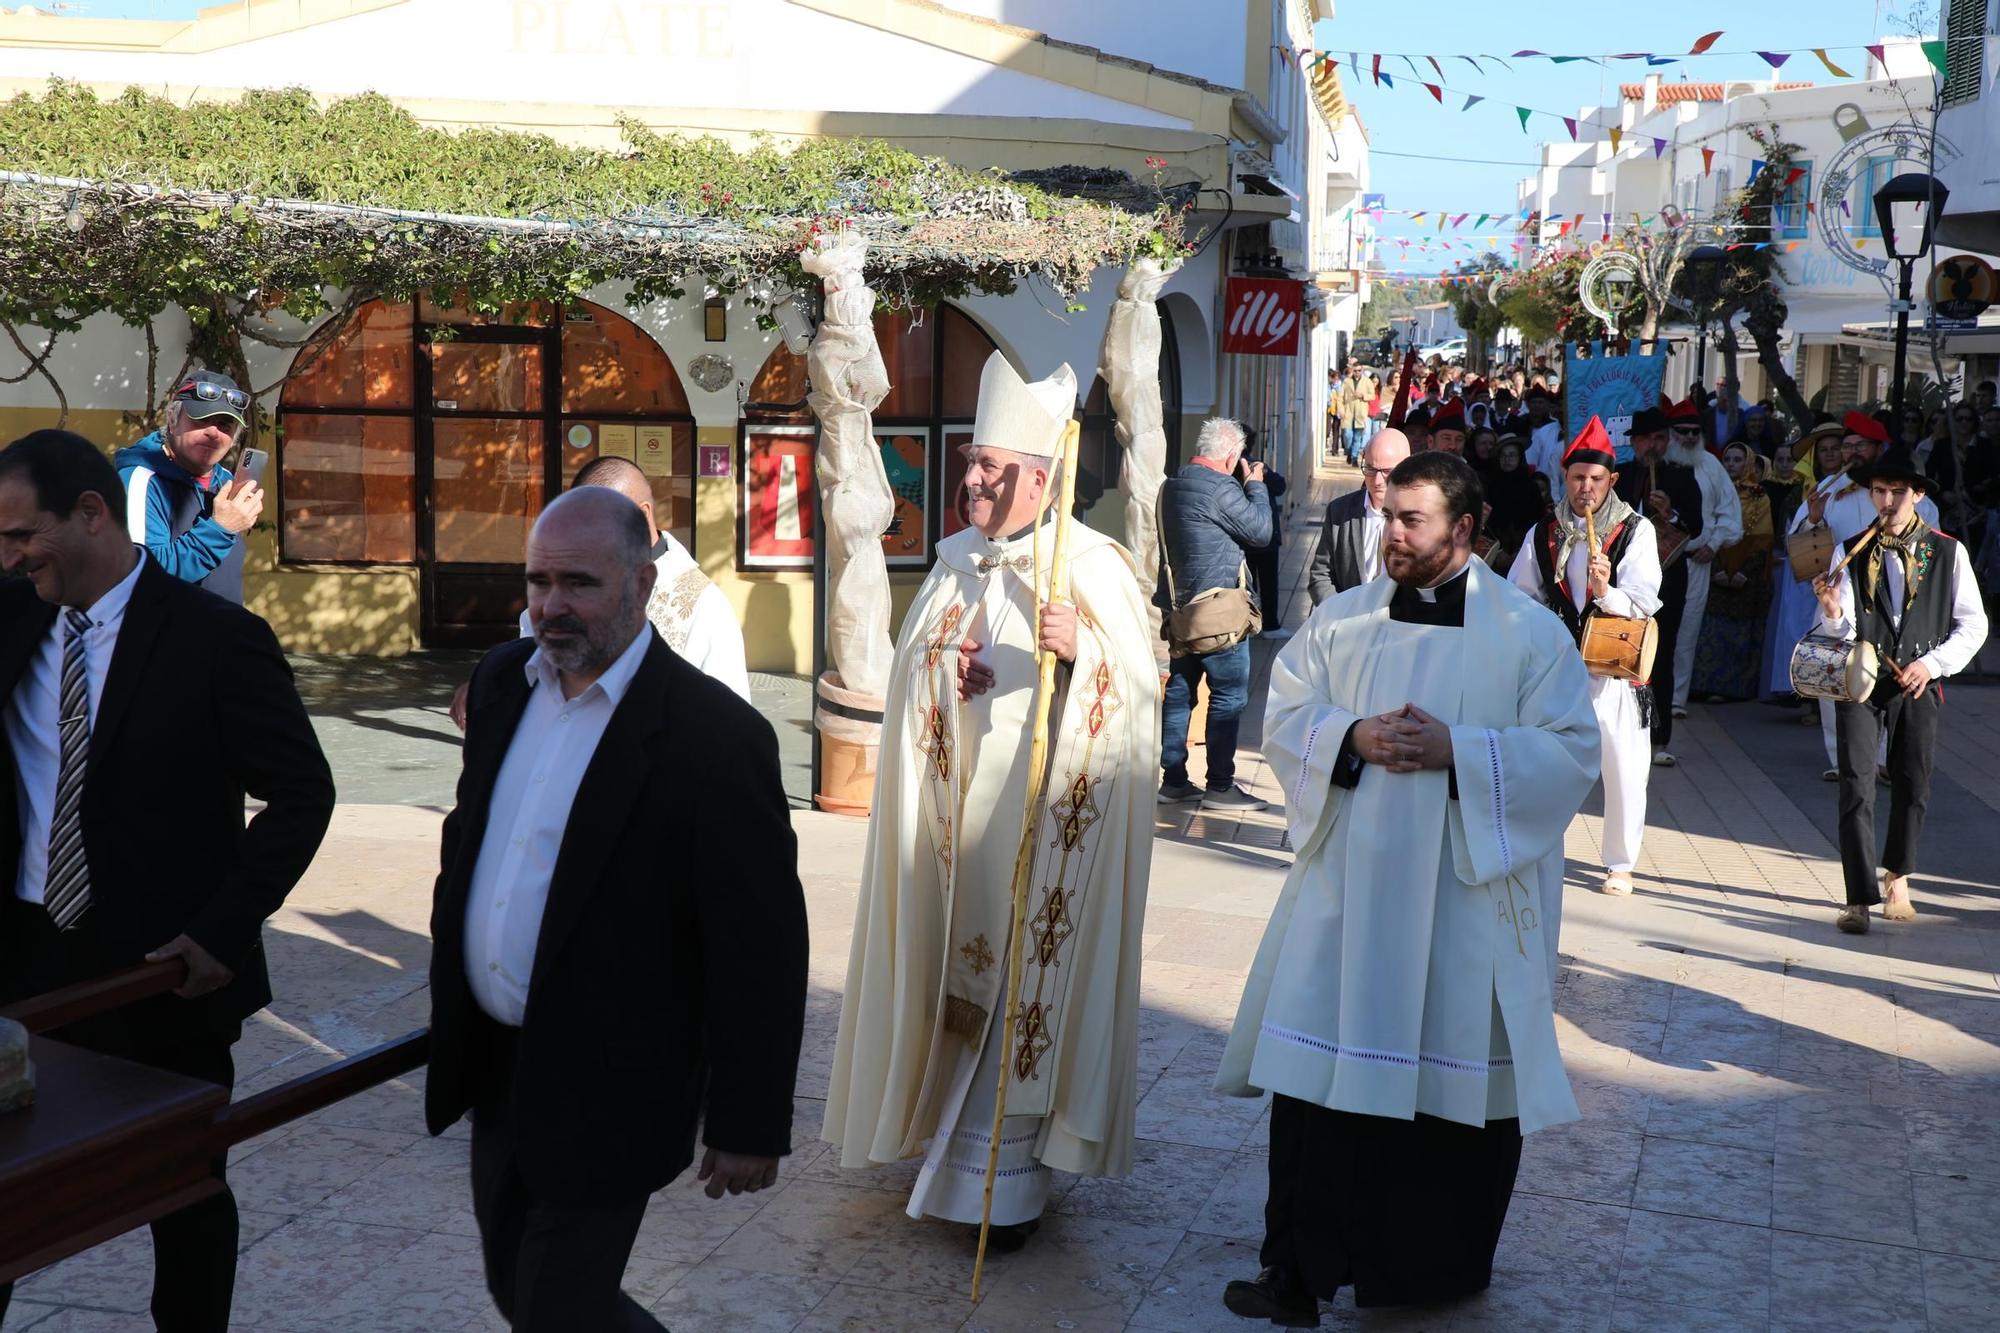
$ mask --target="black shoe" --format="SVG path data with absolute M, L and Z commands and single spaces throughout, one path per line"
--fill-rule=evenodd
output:
M 1010 1254 L 1019 1252 L 1040 1226 L 1037 1218 L 1019 1224 L 1003 1225 L 994 1225 L 989 1229 L 988 1248 L 993 1252 Z
M 1228 787 L 1220 790 L 1210 789 L 1202 795 L 1199 807 L 1204 810 L 1231 812 L 1255 812 L 1267 808 L 1268 803 L 1250 794 L 1240 786 L 1233 783 Z
M 1317 1300 L 1302 1288 L 1293 1272 L 1287 1268 L 1265 1267 L 1255 1280 L 1235 1280 L 1227 1283 L 1222 1301 L 1229 1311 L 1241 1317 L 1266 1319 L 1276 1326 L 1288 1328 L 1316 1328 L 1321 1325 Z

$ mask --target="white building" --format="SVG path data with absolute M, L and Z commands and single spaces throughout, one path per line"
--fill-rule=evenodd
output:
M 304 87 L 323 99 L 378 91 L 432 126 L 533 130 L 572 144 L 616 148 L 622 115 L 658 131 L 792 142 L 815 136 L 869 136 L 977 169 L 1116 168 L 1144 180 L 1154 157 L 1164 182 L 1202 188 L 1191 230 L 1217 233 L 1165 286 L 1162 368 L 1171 455 L 1183 455 L 1204 415 L 1225 411 L 1263 429 L 1275 455 L 1309 471 L 1322 423 L 1325 368 L 1359 313 L 1361 241 L 1328 219 L 1366 184 L 1366 142 L 1331 73 L 1309 80 L 1293 58 L 1332 0 L 639 0 L 244 0 L 178 22 L 0 13 L 0 95 L 40 95 L 54 76 L 113 97 L 131 85 L 174 99 L 231 99 L 252 88 Z M 270 530 L 253 533 L 248 595 L 291 649 L 396 653 L 421 645 L 489 641 L 510 626 L 521 540 L 538 507 L 596 447 L 599 427 L 537 401 L 538 428 L 483 445 L 509 452 L 508 474 L 531 484 L 487 487 L 445 465 L 446 440 L 481 428 L 452 402 L 397 401 L 366 441 L 336 405 L 294 395 L 269 405 L 285 429 L 268 485 Z M 739 609 L 753 669 L 807 671 L 813 651 L 811 557 L 750 551 L 751 454 L 772 431 L 811 440 L 810 416 L 765 410 L 797 397 L 799 365 L 750 310 L 733 307 L 712 338 L 700 291 L 633 309 L 615 282 L 569 304 L 535 339 L 566 392 L 567 348 L 585 327 L 671 390 L 648 425 L 673 439 L 673 475 L 657 478 L 661 512 Z M 1089 391 L 1120 272 L 1101 269 L 1075 312 L 1037 282 L 886 325 L 884 357 L 937 355 L 938 373 L 877 411 L 877 426 L 922 478 L 905 554 L 890 559 L 900 611 L 948 524 L 956 455 L 985 351 L 996 348 L 1032 377 L 1069 362 L 1085 390 L 1086 484 L 1103 488 L 1088 521 L 1119 535 L 1125 503 L 1103 390 Z M 147 404 L 145 334 L 101 315 L 59 344 L 50 368 L 68 390 L 69 425 L 107 446 L 129 441 Z M 1325 292 L 1294 357 L 1230 357 L 1220 350 L 1228 278 L 1246 256 L 1275 250 L 1288 277 Z M 420 365 L 435 353 L 423 330 L 454 312 L 382 303 L 368 337 Z M 0 427 L 11 435 L 55 422 L 55 396 L 34 376 L 0 387 Z M 159 362 L 178 366 L 188 342 L 185 315 L 172 310 L 154 321 Z M 259 345 L 250 366 L 260 386 L 284 375 L 292 353 Z M 325 528 L 328 486 L 358 515 L 347 528 Z M 22 370 L 12 348 L 0 354 L 0 377 Z
M 1942 249 L 2000 254 L 2000 34 L 2000 6 L 1989 0 L 1945 0 L 1939 34 L 1946 42 L 1947 69 L 1938 126 L 1939 137 L 1958 149 L 1956 158 L 1939 164 L 1935 173 L 1951 192 L 1940 228 Z M 1949 351 L 1966 358 L 1969 379 L 1974 382 L 2000 377 L 2000 310 L 1982 317 L 1979 331 L 1950 335 L 1944 340 Z
M 1568 242 L 1596 243 L 1641 219 L 1657 223 L 1664 209 L 1700 220 L 1715 217 L 1725 200 L 1745 185 L 1767 154 L 1754 136 L 1764 134 L 1794 146 L 1792 167 L 1797 173 L 1770 223 L 1789 318 L 1781 344 L 1788 369 L 1809 398 L 1823 389 L 1831 406 L 1887 397 L 1892 352 L 1885 280 L 1845 261 L 1884 256 L 1872 206 L 1873 191 L 1898 170 L 1921 169 L 1923 163 L 1903 160 L 1884 132 L 1895 126 L 1924 123 L 1933 86 L 1930 65 L 1915 42 L 1894 42 L 1885 49 L 1886 66 L 1871 59 L 1866 79 L 1825 85 L 1776 81 L 1669 82 L 1656 75 L 1622 86 L 1619 105 L 1579 114 L 1579 142 L 1544 145 L 1544 167 L 1521 186 L 1521 206 L 1542 212 L 1541 243 L 1553 243 L 1562 229 L 1552 214 L 1571 222 Z M 1665 382 L 1677 397 L 1695 378 L 1697 347 L 1685 325 L 1669 330 L 1674 342 Z M 1739 374 L 1747 398 L 1761 397 L 1770 386 L 1741 330 Z M 1933 375 L 1955 372 L 1955 357 L 1939 370 L 1920 331 L 1911 340 L 1910 367 Z M 1711 337 L 1705 375 L 1711 383 L 1722 374 Z M 1930 266 L 1923 263 L 1915 274 L 1920 294 Z

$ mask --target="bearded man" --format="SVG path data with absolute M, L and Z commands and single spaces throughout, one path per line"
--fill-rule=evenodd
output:
M 1743 524 L 1740 502 L 1734 484 L 1719 458 L 1708 450 L 1700 410 L 1691 399 L 1676 405 L 1668 414 L 1671 434 L 1667 460 L 1694 470 L 1701 494 L 1702 509 L 1699 536 L 1691 537 L 1683 555 L 1688 564 L 1686 593 L 1673 654 L 1671 695 L 1655 702 L 1673 718 L 1685 718 L 1694 664 L 1712 578 L 1712 563 L 1718 551 L 1741 539 Z
M 1261 1274 L 1228 1284 L 1223 1303 L 1236 1314 L 1304 1328 L 1318 1324 L 1317 1303 L 1351 1284 L 1359 1307 L 1448 1301 L 1486 1288 L 1519 1163 L 1523 1133 L 1578 1117 L 1556 1044 L 1551 996 L 1561 907 L 1563 834 L 1597 775 L 1598 745 L 1581 662 L 1559 624 L 1470 554 L 1483 503 L 1478 476 L 1462 459 L 1436 451 L 1411 456 L 1391 473 L 1384 550 L 1387 575 L 1325 601 L 1274 663 L 1264 752 L 1284 789 L 1296 859 L 1264 936 L 1222 1062 L 1216 1090 L 1234 1096 L 1274 1095 Z
M 823 1134 L 850 1169 L 924 1158 L 907 1210 L 911 1216 L 979 1224 L 999 1079 L 1009 1080 L 992 1206 L 993 1244 L 1004 1251 L 1025 1244 L 1050 1194 L 1051 1168 L 1100 1177 L 1130 1173 L 1135 1133 L 1141 933 L 1153 835 L 1153 764 L 1159 737 L 1160 682 L 1139 571 L 1123 547 L 1077 523 L 1070 528 L 1068 587 L 1049 587 L 1056 526 L 1056 457 L 1076 404 L 1070 367 L 1030 385 L 996 352 L 984 368 L 963 493 L 970 528 L 946 539 L 902 626 L 886 701 L 879 769 Z M 1037 809 L 1018 1010 L 1006 1014 L 1015 863 L 1029 784 L 1038 648 L 1060 660 L 1046 752 L 1046 789 Z

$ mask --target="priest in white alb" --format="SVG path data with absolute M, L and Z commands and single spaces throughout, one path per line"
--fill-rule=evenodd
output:
M 924 1158 L 907 1212 L 962 1223 L 980 1222 L 998 1079 L 1009 1080 L 992 1212 L 994 1248 L 1017 1249 L 1033 1229 L 1049 1194 L 1051 1168 L 1100 1177 L 1130 1172 L 1135 1124 L 1141 930 L 1150 863 L 1160 687 L 1139 570 L 1122 546 L 1075 521 L 1070 531 L 1068 588 L 1048 590 L 1055 534 L 1057 455 L 1076 402 L 1071 369 L 1027 384 L 997 352 L 984 367 L 962 501 L 971 527 L 939 543 L 935 564 L 903 622 L 885 706 L 879 769 L 823 1134 L 849 1169 Z M 1014 864 L 1023 829 L 1035 690 L 1038 637 L 1060 660 L 1048 739 L 1046 792 L 1037 811 L 1019 1010 L 1004 1017 Z
M 1437 1302 L 1485 1289 L 1520 1159 L 1522 1133 L 1578 1118 L 1557 1045 L 1552 1003 L 1565 831 L 1597 776 L 1600 746 L 1581 658 L 1560 623 L 1470 554 L 1483 506 L 1477 474 L 1459 457 L 1430 451 L 1397 465 L 1385 501 L 1384 560 L 1388 576 L 1329 598 L 1274 662 L 1265 717 L 1265 755 L 1284 790 L 1295 861 L 1265 933 L 1222 1061 L 1217 1090 L 1242 1097 L 1273 1092 L 1268 1196 L 1259 1277 L 1229 1283 L 1223 1301 L 1233 1313 L 1306 1328 L 1318 1324 L 1317 1302 L 1350 1285 L 1359 1307 Z

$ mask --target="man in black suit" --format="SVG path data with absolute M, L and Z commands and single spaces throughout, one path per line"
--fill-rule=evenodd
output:
M 1652 521 L 1653 530 L 1666 543 L 1683 543 L 1701 533 L 1703 525 L 1702 493 L 1694 469 L 1666 458 L 1670 423 L 1665 412 L 1651 406 L 1634 413 L 1628 433 L 1635 458 L 1619 472 L 1615 487 L 1621 498 Z M 1673 767 L 1678 761 L 1670 749 L 1673 722 L 1671 702 L 1675 688 L 1674 654 L 1688 598 L 1689 578 L 1686 554 L 1672 554 L 1662 563 L 1661 604 L 1655 615 L 1658 635 L 1650 693 L 1654 704 L 1650 724 L 1654 766 Z
M 708 1149 L 699 1171 L 711 1198 L 768 1187 L 789 1147 L 793 1089 L 803 1028 L 808 929 L 773 731 L 744 701 L 676 655 L 645 620 L 655 576 L 644 514 L 609 488 L 581 487 L 555 500 L 534 525 L 527 552 L 528 612 L 535 635 L 494 648 L 473 673 L 457 807 L 445 821 L 432 924 L 432 1054 L 425 1100 L 429 1130 L 438 1134 L 472 1111 L 472 1195 L 492 1297 L 515 1330 L 656 1329 L 661 1326 L 619 1286 L 648 1198 L 691 1164 L 697 1119 Z
M 0 770 L 0 1004 L 150 960 L 180 959 L 188 971 L 179 989 L 57 1030 L 61 1041 L 228 1087 L 234 1082 L 231 1049 L 245 1019 L 271 1000 L 260 929 L 308 868 L 329 822 L 335 799 L 330 773 L 275 637 L 263 619 L 162 571 L 127 532 L 125 496 L 109 460 L 87 440 L 67 432 L 44 429 L 0 450 L 0 567 L 26 577 L 0 582 L 0 694 L 5 758 Z M 237 1253 L 237 1209 L 226 1190 L 155 1223 L 154 1319 L 163 1330 L 222 1330 L 228 1325 Z M 267 803 L 245 827 L 245 792 Z
M 1412 452 L 1404 432 L 1391 428 L 1378 433 L 1362 451 L 1363 487 L 1331 501 L 1325 509 L 1319 542 L 1309 564 L 1308 591 L 1315 607 L 1332 594 L 1370 581 L 1383 572 L 1382 536 L 1386 518 L 1381 508 L 1387 489 L 1389 473 Z

